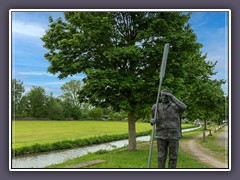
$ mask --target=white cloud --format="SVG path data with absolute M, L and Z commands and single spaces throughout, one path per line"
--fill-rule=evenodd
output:
M 43 83 L 41 84 L 48 85 L 61 85 L 67 82 L 60 81 L 56 81 L 54 82 L 49 82 Z
M 17 74 L 22 75 L 26 75 L 39 76 L 51 76 L 52 78 L 53 75 L 46 72 L 40 72 L 34 71 L 32 72 L 20 72 Z
M 215 32 L 210 34 L 212 34 L 213 35 L 209 37 L 207 43 L 205 43 L 203 50 L 204 52 L 208 53 L 208 55 L 207 59 L 213 61 L 213 62 L 218 61 L 217 66 L 216 64 L 216 69 L 222 70 L 225 69 L 227 70 L 228 66 L 228 48 L 227 44 L 228 40 L 227 27 L 225 27 L 221 28 L 215 29 Z
M 45 87 L 43 87 L 46 93 L 47 94 L 54 93 L 52 94 L 56 97 L 62 94 L 62 90 L 61 92 L 60 88 Z M 32 84 L 26 84 L 24 85 L 25 89 L 25 94 L 29 92 L 33 87 L 34 86 L 38 86 L 42 85 L 41 83 L 37 84 L 39 83 L 34 83 Z
M 37 24 L 29 24 L 31 23 L 21 21 L 13 20 L 12 23 L 12 32 L 17 35 L 29 36 L 32 37 L 39 38 L 43 36 L 45 32 L 45 30 L 41 25 Z

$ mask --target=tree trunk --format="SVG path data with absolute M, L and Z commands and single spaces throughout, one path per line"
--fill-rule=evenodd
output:
M 136 150 L 136 130 L 135 123 L 136 119 L 135 112 L 130 112 L 128 115 L 128 132 L 129 136 L 128 143 L 129 141 L 128 150 L 134 151 L 132 150 Z
M 207 130 L 207 120 L 204 120 L 204 130 Z

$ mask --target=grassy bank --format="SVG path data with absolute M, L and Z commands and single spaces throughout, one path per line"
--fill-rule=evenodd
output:
M 142 168 L 147 169 L 149 149 L 149 142 L 142 143 L 138 143 L 138 151 L 128 151 L 126 147 L 118 149 L 111 151 L 101 150 L 95 153 L 91 153 L 85 156 L 70 160 L 60 164 L 52 165 L 45 168 L 65 168 L 69 166 L 96 160 L 105 160 L 105 162 L 100 164 L 83 167 L 81 168 L 89 168 L 93 169 L 98 168 L 108 169 L 115 168 Z M 180 145 L 179 152 L 177 168 L 180 169 L 193 169 L 214 168 L 209 165 L 201 162 L 200 162 L 198 158 L 182 150 Z M 202 128 L 191 132 L 186 132 L 182 138 L 180 139 L 180 143 L 188 141 L 194 138 L 200 134 L 202 134 Z M 156 139 L 154 143 L 152 155 L 152 159 L 151 168 L 157 168 L 157 156 Z M 217 142 L 208 140 L 209 142 L 214 144 Z M 222 150 L 215 149 L 216 153 Z M 211 138 L 210 136 L 206 138 Z M 167 168 L 167 163 L 166 166 Z
M 34 154 L 38 153 L 51 151 L 58 150 L 68 149 L 81 147 L 86 146 L 103 143 L 115 141 L 119 140 L 126 139 L 128 138 L 128 134 L 121 134 L 117 135 L 108 135 L 98 136 L 81 139 L 71 140 L 67 140 L 59 141 L 52 143 L 40 144 L 36 144 L 29 146 L 20 147 L 16 148 L 12 148 L 12 155 L 15 156 L 25 155 Z M 141 136 L 150 135 L 151 131 L 146 131 L 144 132 L 139 132 L 135 135 L 137 136 Z
M 84 168 L 110 168 L 108 169 L 115 168 L 142 168 L 146 169 L 148 165 L 149 143 L 150 142 L 146 142 L 142 143 L 138 143 L 138 150 L 136 151 L 128 151 L 126 147 L 124 148 L 117 149 L 113 151 L 111 151 L 101 150 L 95 153 L 92 153 L 85 156 L 64 162 L 65 163 L 49 166 L 46 168 L 64 168 L 68 166 L 75 165 L 80 163 L 87 162 L 95 160 L 105 160 L 105 162 L 100 164 L 83 167 Z M 180 149 L 179 150 L 179 157 L 178 161 L 177 168 L 183 168 L 181 169 L 190 168 L 210 168 L 209 166 L 205 164 L 200 162 L 194 157 L 185 153 Z M 155 140 L 153 149 L 152 156 L 151 168 L 157 168 L 157 155 L 156 142 Z

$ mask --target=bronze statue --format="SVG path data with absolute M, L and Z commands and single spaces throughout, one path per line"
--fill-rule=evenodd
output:
M 151 125 L 155 125 L 156 123 L 156 132 L 155 137 L 157 138 L 158 160 L 158 168 L 165 168 L 165 165 L 168 152 L 169 150 L 169 159 L 168 168 L 176 168 L 177 163 L 178 155 L 179 140 L 181 136 L 181 130 L 180 115 L 187 107 L 184 103 L 179 100 L 168 90 L 163 90 L 162 89 L 161 94 L 162 103 L 159 103 L 158 106 L 156 120 L 151 120 Z M 152 118 L 154 118 L 154 114 L 156 106 L 156 103 L 152 108 Z

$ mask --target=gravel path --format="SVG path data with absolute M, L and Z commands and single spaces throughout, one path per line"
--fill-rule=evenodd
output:
M 197 139 L 202 138 L 202 135 L 200 135 L 191 140 L 186 142 L 180 143 L 180 145 L 183 151 L 185 151 L 189 152 L 195 156 L 199 158 L 199 160 L 203 162 L 204 163 L 208 164 L 213 168 L 228 168 L 228 164 L 227 159 L 225 162 L 220 160 L 213 157 L 213 152 L 212 152 L 206 148 L 202 147 L 197 141 Z M 217 143 L 222 146 L 227 146 L 226 142 L 228 141 L 228 127 L 225 127 L 224 131 L 218 134 L 217 137 L 216 143 Z

